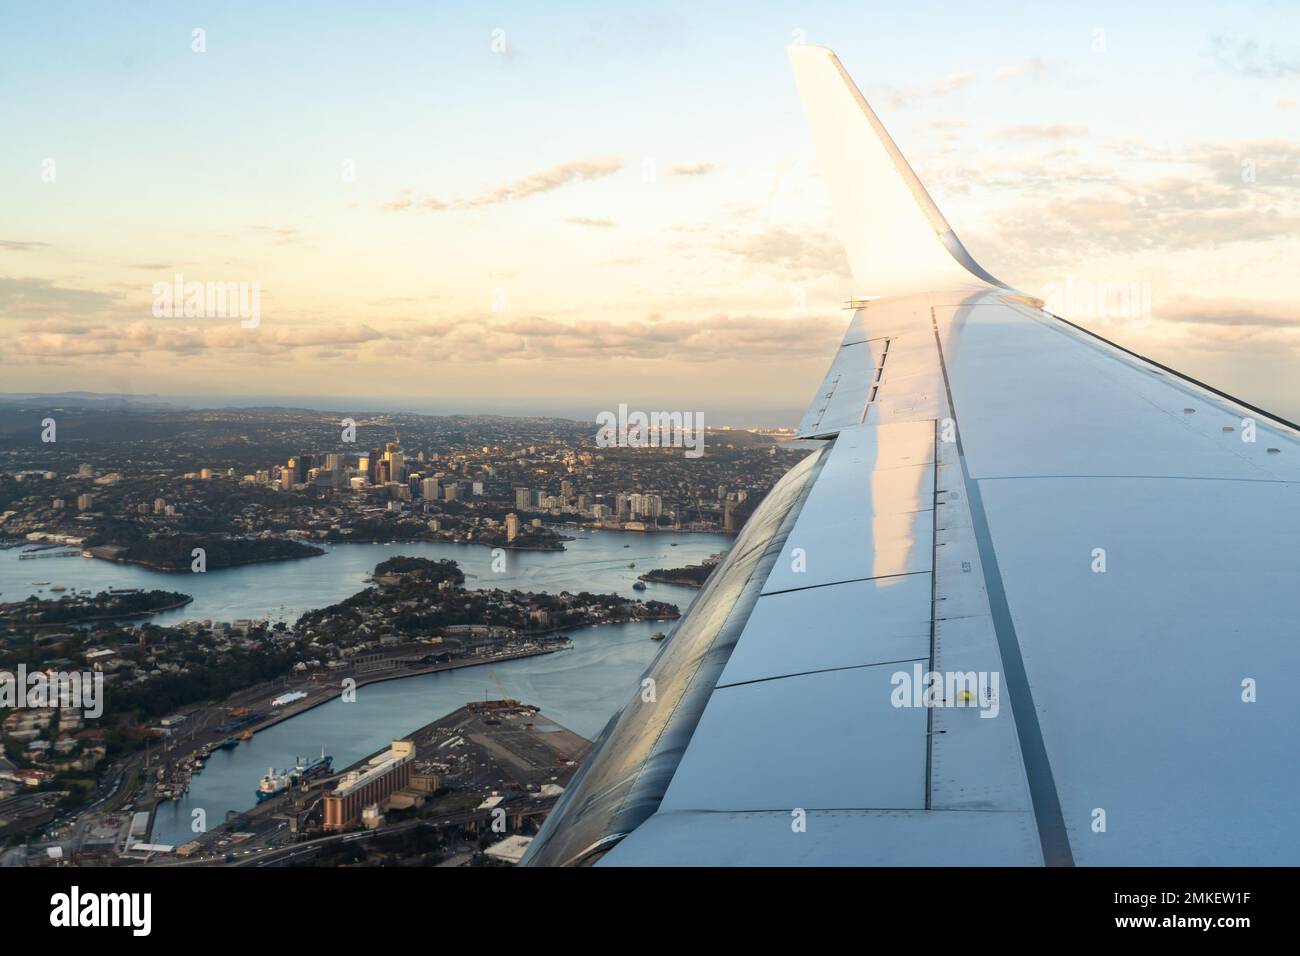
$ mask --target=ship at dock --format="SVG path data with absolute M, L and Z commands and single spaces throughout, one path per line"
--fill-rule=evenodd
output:
M 329 774 L 332 768 L 332 756 L 326 754 L 322 748 L 321 757 L 309 760 L 300 757 L 295 766 L 287 769 L 268 768 L 268 772 L 260 779 L 256 794 L 257 800 L 261 802 L 278 796 L 288 791 L 290 787 L 303 780 L 309 780 Z

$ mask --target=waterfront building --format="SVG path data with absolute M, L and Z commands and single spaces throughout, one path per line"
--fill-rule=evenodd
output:
M 324 827 L 327 831 L 339 831 L 347 829 L 359 823 L 364 807 L 382 804 L 392 795 L 409 784 L 416 748 L 412 741 L 394 741 L 389 750 L 374 757 L 362 768 L 345 773 L 334 790 L 323 797 Z

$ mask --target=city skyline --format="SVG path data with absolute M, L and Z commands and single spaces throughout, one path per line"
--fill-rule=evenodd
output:
M 331 396 L 330 406 L 586 416 L 618 405 L 700 409 L 709 423 L 792 425 L 840 336 L 853 290 L 799 106 L 788 83 L 784 46 L 830 40 L 977 259 L 997 275 L 1113 339 L 1280 414 L 1300 418 L 1300 387 L 1293 383 L 1300 144 L 1294 142 L 1300 54 L 1277 37 L 1296 34 L 1297 13 L 1266 3 L 1231 11 L 1202 3 L 1180 8 L 1180 17 L 1104 4 L 1076 16 L 1019 11 L 1013 21 L 956 10 L 939 17 L 821 4 L 793 13 L 664 5 L 647 14 L 603 13 L 574 4 L 440 12 L 401 4 L 363 21 L 342 5 L 313 8 L 312 37 L 293 12 L 193 5 L 158 11 L 10 11 L 1 43 L 7 122 L 20 146 L 0 156 L 0 346 L 6 351 L 6 391 L 88 391 L 210 397 L 212 405 Z M 235 316 L 158 315 L 156 287 L 183 282 L 258 284 L 261 316 L 252 328 Z

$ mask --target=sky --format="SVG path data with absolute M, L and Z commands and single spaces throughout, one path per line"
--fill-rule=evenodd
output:
M 994 275 L 1107 337 L 1293 420 L 1300 417 L 1300 5 L 1292 3 L 652 3 L 23 3 L 0 1 L 0 392 L 73 390 L 200 397 L 213 404 L 309 400 L 320 407 L 585 416 L 626 403 L 632 408 L 703 411 L 709 424 L 790 425 L 799 419 L 846 327 L 852 286 L 784 48 L 803 41 L 834 48 L 974 257 Z M 256 327 L 234 316 L 159 313 L 159 288 L 182 282 L 242 283 L 259 294 Z

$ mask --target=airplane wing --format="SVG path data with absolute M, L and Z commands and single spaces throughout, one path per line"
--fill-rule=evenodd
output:
M 539 865 L 1172 865 L 1295 864 L 1300 854 L 1300 766 L 1293 741 L 1300 724 L 1300 641 L 1293 588 L 1300 576 L 1300 447 L 1296 426 L 1078 328 L 991 277 L 971 259 L 832 52 L 798 46 L 790 51 L 860 296 L 874 296 L 857 310 L 799 429 L 813 450 L 766 497 L 635 688 L 533 843 L 524 862 Z

